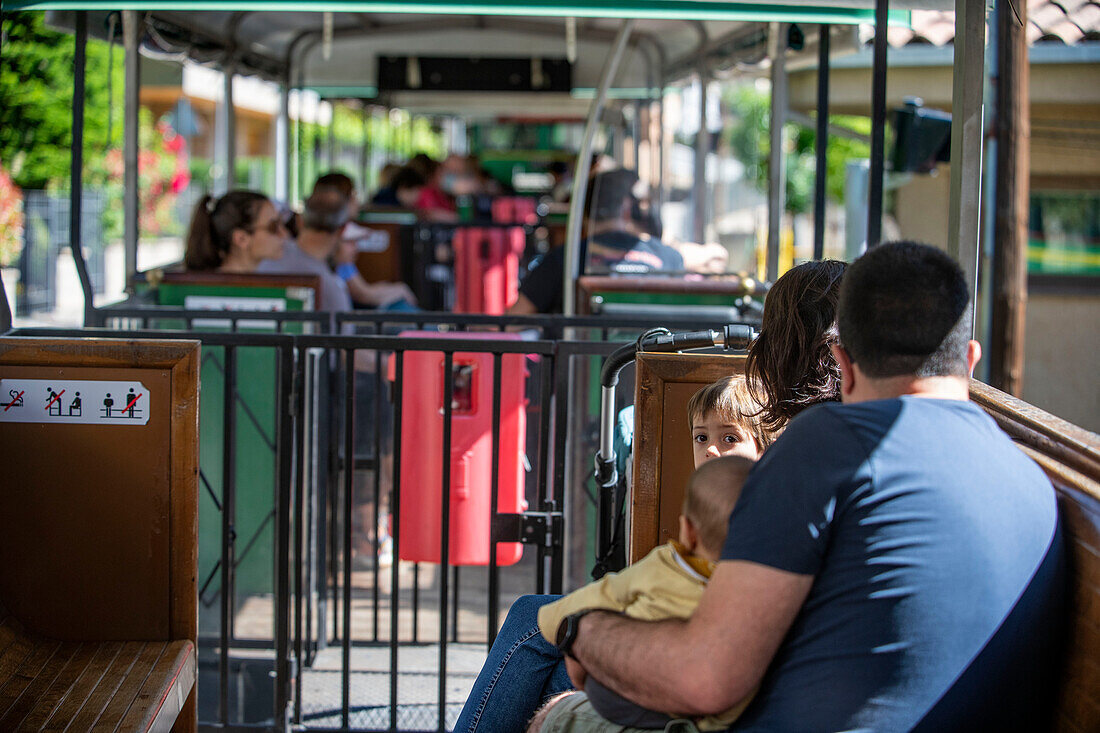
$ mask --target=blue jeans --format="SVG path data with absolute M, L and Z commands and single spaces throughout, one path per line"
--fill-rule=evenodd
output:
M 454 727 L 455 733 L 522 733 L 535 712 L 548 697 L 574 688 L 565 670 L 564 660 L 555 646 L 542 637 L 537 625 L 537 614 L 540 607 L 561 597 L 554 595 L 528 595 L 518 598 L 512 606 Z

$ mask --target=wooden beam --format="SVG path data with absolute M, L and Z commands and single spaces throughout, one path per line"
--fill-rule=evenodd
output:
M 1027 246 L 1029 199 L 1030 136 L 1028 47 L 1026 39 L 1027 5 L 1021 0 L 997 0 L 997 57 L 996 124 L 997 146 L 996 209 L 992 271 L 993 299 L 990 344 L 990 378 L 992 386 L 1019 397 L 1023 385 L 1025 322 L 1027 298 Z

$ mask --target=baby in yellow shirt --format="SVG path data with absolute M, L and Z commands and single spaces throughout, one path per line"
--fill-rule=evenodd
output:
M 637 619 L 689 618 L 698 604 L 724 544 L 730 514 L 752 465 L 772 439 L 760 426 L 757 416 L 759 410 L 747 389 L 743 377 L 729 377 L 702 389 L 688 404 L 696 469 L 689 479 L 679 521 L 679 540 L 657 547 L 638 562 L 618 573 L 610 574 L 538 610 L 538 622 L 541 633 L 551 644 L 556 641 L 560 624 L 566 616 L 587 609 L 615 610 Z M 590 677 L 584 689 L 596 711 L 616 724 L 640 728 L 664 728 L 670 717 L 623 700 Z M 727 712 L 694 721 L 700 731 L 726 730 L 748 703 L 748 698 Z

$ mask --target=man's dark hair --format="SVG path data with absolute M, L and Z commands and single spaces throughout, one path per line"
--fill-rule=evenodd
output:
M 624 200 L 635 201 L 633 189 L 640 179 L 633 171 L 625 169 L 617 169 L 596 174 L 589 182 L 585 209 L 589 218 L 595 221 L 613 220 L 620 216 Z
M 303 222 L 303 228 L 332 234 L 338 232 L 348 220 L 347 205 L 347 200 L 334 189 L 322 188 L 304 201 Z
M 934 247 L 907 241 L 882 244 L 870 250 L 849 266 L 842 279 L 837 314 L 840 342 L 863 373 L 872 378 L 912 375 L 918 377 L 943 376 L 968 376 L 967 352 L 971 331 L 968 288 L 962 270 L 950 256 Z
M 394 174 L 388 186 L 395 191 L 405 189 L 409 189 L 422 187 L 427 184 L 425 178 L 417 171 L 410 167 L 403 167 Z
M 330 189 L 338 192 L 347 199 L 350 199 L 355 190 L 354 183 L 348 175 L 342 172 L 336 171 L 332 171 L 319 177 L 315 183 L 313 193 L 323 190 Z

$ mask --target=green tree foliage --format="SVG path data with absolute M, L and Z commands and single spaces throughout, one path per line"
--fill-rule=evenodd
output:
M 734 121 L 724 132 L 725 140 L 737 158 L 745 165 L 747 178 L 760 190 L 766 192 L 768 188 L 770 141 L 770 95 L 751 86 L 746 85 L 727 89 L 723 96 L 723 103 L 732 112 Z M 786 210 L 792 214 L 804 213 L 812 208 L 815 171 L 815 130 L 799 124 L 788 124 L 786 167 Z M 841 203 L 844 197 L 844 175 L 846 163 L 851 160 L 869 157 L 869 145 L 830 134 L 826 159 L 826 186 L 828 198 Z M 870 131 L 870 118 L 833 115 L 830 122 L 866 136 Z
M 75 51 L 73 36 L 46 28 L 42 12 L 4 12 L 2 27 L 2 53 L 0 57 L 0 158 L 18 186 L 31 189 L 54 188 L 64 185 L 69 176 L 72 129 L 73 73 Z M 85 133 L 88 185 L 106 184 L 106 170 L 101 157 L 104 149 L 122 145 L 122 124 L 118 112 L 111 130 L 111 140 L 107 140 L 110 110 L 121 97 L 124 82 L 123 51 L 116 48 L 112 75 L 116 100 L 108 96 L 109 45 L 103 41 L 89 40 L 87 47 L 86 76 Z

